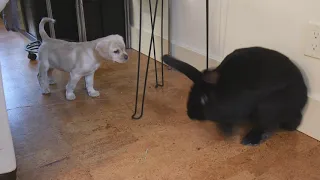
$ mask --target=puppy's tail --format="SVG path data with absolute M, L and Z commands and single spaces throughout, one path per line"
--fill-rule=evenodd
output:
M 46 32 L 44 28 L 45 24 L 48 22 L 56 23 L 55 22 L 55 20 L 51 18 L 45 17 L 43 18 L 42 19 L 39 25 L 39 33 L 41 37 L 42 40 L 45 40 L 50 39 L 50 38 Z

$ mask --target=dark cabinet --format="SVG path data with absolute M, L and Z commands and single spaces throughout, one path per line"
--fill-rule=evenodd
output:
M 75 0 L 52 0 L 51 4 L 52 8 L 52 13 L 55 20 L 56 18 L 55 28 L 56 38 L 63 39 L 71 41 L 77 41 L 79 40 L 77 23 L 75 3 Z M 23 9 L 25 19 L 26 29 L 27 32 L 35 37 L 40 40 L 39 29 L 39 24 L 42 18 L 48 16 L 46 4 L 46 0 L 21 0 L 21 6 Z M 50 34 L 48 23 L 45 27 L 47 33 Z
M 126 34 L 125 25 L 125 15 L 124 0 L 83 0 L 84 13 L 85 17 L 87 40 L 90 40 L 109 35 L 114 34 L 121 34 L 125 39 L 125 32 Z
M 53 17 L 56 21 L 55 25 L 54 26 L 56 38 L 71 41 L 79 41 L 78 27 L 77 22 L 76 8 L 75 4 L 75 0 L 51 0 L 52 13 Z
M 125 38 L 126 38 L 126 21 L 125 4 L 124 0 L 83 0 L 83 6 L 85 22 L 87 40 L 92 40 L 112 34 L 119 34 Z M 51 0 L 51 3 L 53 18 L 57 20 L 54 26 L 55 30 L 56 38 L 63 39 L 70 41 L 79 41 L 79 37 L 76 4 L 76 0 Z M 21 0 L 25 14 L 27 27 L 25 30 L 39 39 L 38 26 L 41 18 L 47 16 L 46 4 L 46 0 Z M 46 30 L 50 35 L 49 27 L 47 24 Z
M 25 28 L 28 33 L 37 38 L 39 38 L 39 35 L 38 30 L 39 30 L 38 26 L 41 19 L 41 17 L 46 16 L 46 7 L 45 0 L 20 0 L 22 11 L 24 15 L 25 21 Z

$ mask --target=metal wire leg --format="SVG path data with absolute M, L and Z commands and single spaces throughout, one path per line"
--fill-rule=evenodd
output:
M 36 55 L 38 52 L 38 50 L 41 44 L 41 41 L 35 41 L 33 42 L 32 42 L 28 44 L 27 45 L 25 48 L 25 49 L 28 53 L 28 58 L 31 60 L 35 60 L 37 59 L 37 55 Z
M 139 86 L 140 72 L 140 68 L 141 52 L 141 41 L 142 25 L 142 0 L 140 0 L 140 10 L 139 14 L 140 18 L 139 23 L 139 43 L 138 58 L 137 71 L 136 92 L 135 105 L 134 114 L 132 115 L 132 119 L 135 119 L 136 113 L 137 115 L 138 100 Z
M 140 115 L 137 117 L 136 118 L 137 112 L 137 100 L 136 103 L 135 112 L 132 118 L 137 120 L 141 118 L 143 116 L 144 108 L 144 103 L 146 90 L 148 74 L 150 59 L 151 52 L 152 46 L 152 37 L 154 36 L 154 32 L 155 22 L 157 21 L 153 21 L 152 26 L 151 38 L 150 43 L 148 55 L 148 59 L 147 64 L 145 75 L 144 86 L 142 98 L 141 111 Z M 142 4 L 141 0 L 140 1 L 140 34 L 141 32 L 141 8 Z M 156 0 L 156 4 L 155 8 L 154 17 L 156 17 L 158 4 L 158 0 Z M 137 79 L 137 84 L 136 101 L 138 98 L 138 90 L 139 76 Z M 138 65 L 139 63 L 138 67 L 140 67 L 140 57 L 138 61 Z M 140 38 L 139 36 L 140 40 L 139 45 L 141 42 L 141 37 Z M 152 16 L 152 14 L 149 15 Z M 137 69 L 140 70 L 140 68 Z M 141 34 L 139 35 L 141 36 Z M 140 47 L 139 48 L 140 50 Z
M 155 43 L 154 36 L 151 37 L 151 42 L 153 45 L 154 60 L 155 72 L 156 84 L 155 86 L 157 89 L 158 85 L 158 78 L 157 67 L 156 56 L 156 52 Z M 151 0 L 149 0 L 149 4 L 150 18 L 151 25 L 154 23 L 152 22 L 156 20 L 156 16 L 152 17 L 152 11 Z M 156 3 L 158 3 L 157 1 Z
M 206 67 L 208 70 L 209 66 L 209 0 L 206 0 Z
M 158 84 L 158 86 L 163 87 L 164 85 L 164 70 L 163 72 L 164 68 L 163 70 L 164 67 L 163 60 L 162 58 L 164 54 L 163 53 L 163 22 L 164 6 L 164 0 L 161 0 L 161 77 L 162 75 L 161 80 L 161 84 Z

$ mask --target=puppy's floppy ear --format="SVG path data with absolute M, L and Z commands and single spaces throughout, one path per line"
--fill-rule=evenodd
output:
M 220 74 L 215 70 L 207 70 L 209 71 L 205 71 L 203 74 L 203 77 L 202 77 L 205 82 L 212 84 L 217 84 L 220 77 Z
M 95 49 L 99 54 L 101 56 L 105 58 L 109 58 L 110 56 L 110 48 L 109 50 L 110 42 L 107 40 L 102 40 L 100 41 L 96 44 Z

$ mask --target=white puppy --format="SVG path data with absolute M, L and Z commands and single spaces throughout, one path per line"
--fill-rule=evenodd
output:
M 38 80 L 43 94 L 50 94 L 49 84 L 56 84 L 52 76 L 52 70 L 56 69 L 70 73 L 70 78 L 68 83 L 66 86 L 66 99 L 70 100 L 74 100 L 76 97 L 74 93 L 74 90 L 79 80 L 83 77 L 85 77 L 86 88 L 89 96 L 96 97 L 101 94 L 93 88 L 94 80 L 94 74 L 100 65 L 101 61 L 105 59 L 114 61 L 120 63 L 125 63 L 129 59 L 125 49 L 125 44 L 123 38 L 119 35 L 112 35 L 92 41 L 84 42 L 69 42 L 62 40 L 50 38 L 45 31 L 44 28 L 45 23 L 50 22 L 55 22 L 55 20 L 50 18 L 43 18 L 39 25 L 39 32 L 42 39 L 42 43 L 39 49 L 38 55 L 39 67 Z

